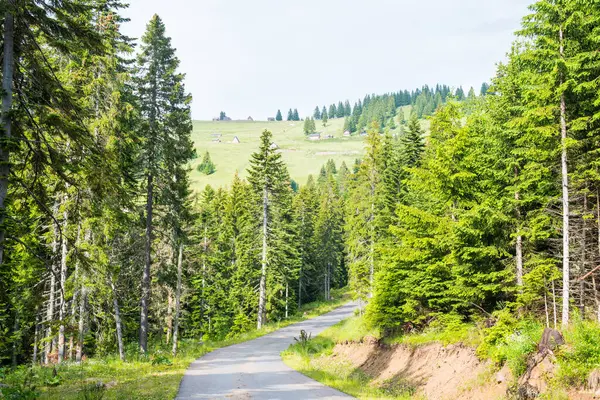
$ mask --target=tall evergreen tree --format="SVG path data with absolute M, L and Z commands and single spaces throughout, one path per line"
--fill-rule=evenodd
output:
M 148 322 L 148 311 L 150 296 L 153 234 L 155 204 L 162 206 L 163 196 L 155 197 L 155 187 L 161 188 L 166 187 L 173 181 L 173 168 L 183 168 L 193 155 L 193 148 L 190 137 L 192 126 L 189 105 L 192 97 L 185 92 L 183 83 L 184 75 L 176 72 L 180 62 L 175 55 L 175 50 L 171 47 L 170 38 L 166 36 L 164 22 L 155 14 L 148 25 L 145 33 L 142 38 L 142 45 L 137 61 L 139 72 L 136 82 L 143 122 L 140 134 L 145 138 L 141 161 L 144 166 L 146 197 L 146 237 L 145 262 L 143 271 L 140 322 L 140 350 L 147 352 Z

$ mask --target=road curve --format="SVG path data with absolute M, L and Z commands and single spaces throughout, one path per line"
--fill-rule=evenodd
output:
M 347 304 L 327 314 L 291 325 L 256 339 L 216 350 L 194 361 L 186 372 L 181 382 L 177 399 L 283 399 L 287 400 L 314 399 L 350 399 L 350 396 L 319 383 L 286 366 L 281 359 L 280 353 L 290 345 L 303 329 L 315 336 L 330 326 L 352 315 L 356 305 Z

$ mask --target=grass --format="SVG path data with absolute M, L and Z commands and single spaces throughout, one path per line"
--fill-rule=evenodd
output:
M 357 341 L 368 336 L 378 337 L 380 333 L 376 330 L 369 329 L 362 317 L 354 317 L 343 321 L 329 328 L 314 338 L 291 345 L 282 355 L 284 362 L 289 366 L 317 381 L 360 399 L 412 399 L 415 391 L 414 387 L 407 383 L 398 380 L 386 382 L 379 385 L 375 385 L 372 378 L 359 369 L 353 367 L 351 363 L 338 357 L 332 357 L 332 352 L 335 344 L 348 341 Z
M 310 141 L 305 137 L 303 130 L 303 121 L 194 121 L 192 136 L 198 156 L 191 164 L 191 179 L 194 190 L 201 190 L 208 184 L 214 187 L 226 186 L 230 184 L 236 171 L 244 178 L 248 167 L 251 154 L 258 149 L 260 136 L 263 130 L 268 129 L 273 133 L 274 141 L 278 146 L 289 171 L 291 178 L 303 185 L 310 174 L 317 175 L 322 165 L 329 159 L 333 159 L 338 167 L 344 161 L 350 169 L 356 158 L 361 158 L 364 151 L 364 138 L 357 135 L 350 137 L 343 137 L 344 118 L 329 119 L 327 126 L 323 127 L 320 121 L 316 121 L 317 129 L 323 135 L 333 135 L 334 139 Z M 201 162 L 205 151 L 209 152 L 217 170 L 212 175 L 204 175 L 195 169 Z M 219 142 L 214 142 L 213 134 L 222 135 Z M 422 126 L 427 130 L 430 122 L 423 119 Z M 239 145 L 231 143 L 236 135 L 240 141 Z
M 158 399 L 173 399 L 177 393 L 182 376 L 190 363 L 199 357 L 213 350 L 259 337 L 291 324 L 326 313 L 349 301 L 349 297 L 346 290 L 331 290 L 334 300 L 329 302 L 322 301 L 306 304 L 297 313 L 289 319 L 268 324 L 263 329 L 250 331 L 227 340 L 201 343 L 194 340 L 181 340 L 179 347 L 179 353 L 175 358 L 170 355 L 170 347 L 163 344 L 155 344 L 148 355 L 139 355 L 134 344 L 127 352 L 126 363 L 114 356 L 88 359 L 80 364 L 66 362 L 60 365 L 47 367 L 39 366 L 31 368 L 23 366 L 14 370 L 0 370 L 0 382 L 7 385 L 12 389 L 2 388 L 3 393 L 7 398 L 30 399 L 37 398 L 36 393 L 43 399 Z M 7 397 L 8 390 L 17 391 L 19 396 Z M 33 397 L 25 397 L 29 391 Z

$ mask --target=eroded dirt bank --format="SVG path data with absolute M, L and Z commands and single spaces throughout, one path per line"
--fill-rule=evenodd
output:
M 473 349 L 459 345 L 443 346 L 437 343 L 429 344 L 414 348 L 403 345 L 381 345 L 374 339 L 368 339 L 361 343 L 337 344 L 332 356 L 348 361 L 374 379 L 374 384 L 383 384 L 387 382 L 400 382 L 415 389 L 416 393 L 428 399 L 447 399 L 486 400 L 503 398 L 506 394 L 510 378 L 508 368 L 496 372 L 490 363 L 481 361 L 477 358 Z

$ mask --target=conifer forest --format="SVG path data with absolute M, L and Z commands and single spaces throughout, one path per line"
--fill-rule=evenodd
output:
M 0 368 L 55 365 L 111 356 L 128 363 L 131 354 L 151 354 L 157 343 L 168 349 L 167 357 L 176 357 L 182 341 L 223 341 L 292 317 L 307 303 L 332 300 L 334 290 L 348 288 L 362 318 L 386 337 L 424 331 L 439 321 L 482 322 L 509 330 L 523 317 L 560 331 L 579 321 L 600 322 L 600 6 L 598 0 L 538 0 L 532 4 L 494 76 L 477 91 L 444 84 L 366 96 L 352 104 L 347 100 L 316 107 L 311 115 L 300 116 L 297 109 L 277 110 L 274 124 L 301 121 L 305 135 L 314 134 L 334 118 L 344 119 L 342 134 L 364 137 L 364 151 L 352 165 L 329 160 L 306 182 L 296 182 L 289 173 L 273 133 L 264 129 L 246 170 L 232 176 L 228 186 L 194 189 L 190 179 L 191 163 L 200 157 L 204 174 L 212 174 L 221 162 L 194 148 L 190 93 L 166 24 L 155 14 L 137 42 L 121 33 L 123 4 L 118 0 L 0 0 L 2 43 L 2 98 L 0 138 Z M 600 352 L 587 355 L 587 371 L 600 367 Z M 499 345 L 500 337 L 485 335 L 484 345 Z

